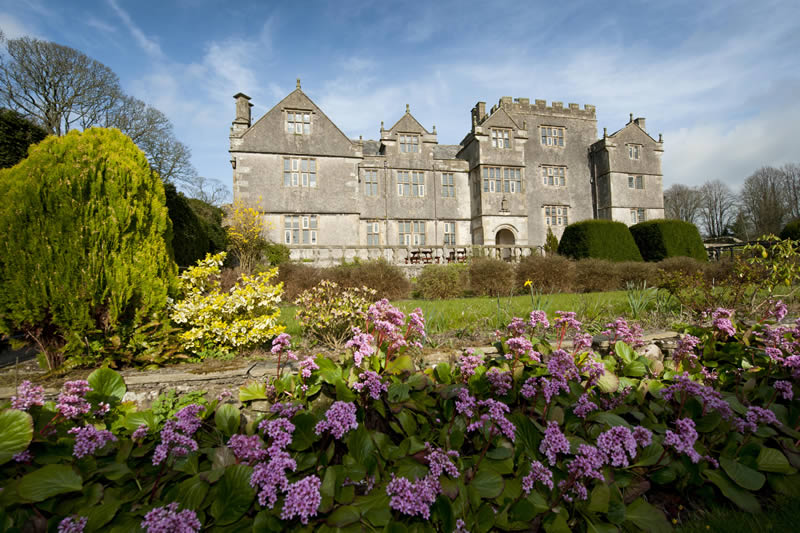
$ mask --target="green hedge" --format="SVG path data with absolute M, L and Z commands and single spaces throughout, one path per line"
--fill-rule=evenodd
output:
M 624 223 L 605 220 L 587 220 L 569 225 L 564 231 L 558 249 L 559 254 L 575 259 L 591 258 L 606 259 L 613 261 L 642 261 L 642 257 L 628 228 Z
M 699 231 L 695 225 L 686 221 L 657 219 L 640 223 L 630 227 L 630 231 L 645 261 L 660 261 L 666 258 L 681 256 L 691 257 L 700 261 L 707 261 L 707 255 Z
M 783 240 L 788 239 L 796 240 L 800 240 L 800 218 L 795 220 L 791 221 L 784 227 L 780 233 L 779 237 Z
M 222 227 L 222 210 L 216 207 L 197 199 L 186 198 L 184 194 L 177 191 L 174 185 L 169 183 L 164 185 L 167 206 L 172 224 L 172 236 L 171 245 L 175 262 L 182 267 L 193 266 L 199 260 L 204 259 L 207 253 L 213 254 L 225 249 L 227 243 L 225 231 Z

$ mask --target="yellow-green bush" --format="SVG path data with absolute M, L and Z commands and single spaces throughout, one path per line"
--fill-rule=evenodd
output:
M 329 346 L 338 347 L 352 337 L 352 326 L 364 326 L 367 308 L 376 300 L 376 291 L 366 287 L 357 288 L 349 287 L 342 287 L 335 282 L 328 280 L 322 280 L 318 285 L 300 294 L 294 303 L 298 306 L 296 317 L 306 337 L 315 339 Z
M 183 295 L 182 299 L 171 303 L 171 318 L 174 322 L 187 328 L 180 336 L 187 350 L 197 353 L 208 350 L 232 349 L 239 350 L 257 347 L 282 332 L 286 328 L 277 322 L 281 312 L 277 305 L 281 302 L 282 283 L 270 284 L 270 280 L 277 275 L 277 267 L 253 276 L 244 275 L 228 293 L 221 290 L 219 279 L 221 266 L 226 255 L 224 251 L 213 256 L 209 254 L 195 266 L 186 270 L 179 278 L 179 287 Z

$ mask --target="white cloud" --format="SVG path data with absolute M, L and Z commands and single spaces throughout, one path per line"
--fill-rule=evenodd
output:
M 19 19 L 8 13 L 0 13 L 0 30 L 7 39 L 14 39 L 26 36 L 31 37 L 37 37 L 37 31 L 32 27 L 19 20 Z
M 87 25 L 93 28 L 106 33 L 113 33 L 117 31 L 117 28 L 111 24 L 96 17 L 92 16 L 88 16 L 85 21 Z
M 140 47 L 149 55 L 154 59 L 161 60 L 165 58 L 160 46 L 157 41 L 148 37 L 131 18 L 128 13 L 119 6 L 116 0 L 108 0 L 108 3 L 123 23 L 128 29 Z

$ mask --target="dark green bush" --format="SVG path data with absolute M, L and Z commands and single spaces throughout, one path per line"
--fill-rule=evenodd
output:
M 779 236 L 781 240 L 789 239 L 796 240 L 800 240 L 800 219 L 796 219 L 787 223 L 785 227 L 781 231 Z
M 30 145 L 35 144 L 46 138 L 47 132 L 44 128 L 26 119 L 17 112 L 6 109 L 0 109 L 0 168 L 6 168 L 14 166 L 28 155 L 28 149 Z
M 286 245 L 279 243 L 268 243 L 264 252 L 264 259 L 270 266 L 278 266 L 290 260 L 290 249 Z
M 605 220 L 587 220 L 569 225 L 564 231 L 558 249 L 559 254 L 575 259 L 591 258 L 606 259 L 613 261 L 641 261 L 642 257 L 630 232 L 624 223 Z
M 174 287 L 176 268 L 168 250 L 170 225 L 162 182 L 151 170 L 146 157 L 131 140 L 117 130 L 94 128 L 83 132 L 73 131 L 62 137 L 50 137 L 31 149 L 28 158 L 12 168 L 0 170 L 0 235 L 4 236 L 0 241 L 0 334 L 24 333 L 45 351 L 51 367 L 60 365 L 63 355 L 83 354 L 103 343 L 124 344 L 125 332 L 163 315 L 169 288 Z
M 508 295 L 514 291 L 513 280 L 514 282 L 514 269 L 511 264 L 498 259 L 488 258 L 474 258 L 469 266 L 470 288 L 475 295 L 482 296 L 486 295 L 493 296 Z
M 700 261 L 707 261 L 707 256 L 700 233 L 695 225 L 689 222 L 674 220 L 657 219 L 636 224 L 630 227 L 630 231 L 645 261 L 660 261 L 667 258 L 681 256 L 691 257 Z
M 613 262 L 606 260 L 588 258 L 579 260 L 575 264 L 575 290 L 578 292 L 596 292 L 617 290 L 621 288 L 621 278 L 618 270 Z
M 211 250 L 210 240 L 204 225 L 194 211 L 183 194 L 177 191 L 174 185 L 169 183 L 164 185 L 166 204 L 172 224 L 172 235 L 171 246 L 174 259 L 178 266 L 185 267 L 193 265 L 199 260 L 203 259 Z
M 187 201 L 194 212 L 203 224 L 206 232 L 210 241 L 210 247 L 211 253 L 215 253 L 225 250 L 228 244 L 228 239 L 226 230 L 222 225 L 224 214 L 223 209 L 196 198 L 187 198 Z
M 425 299 L 442 299 L 455 298 L 463 295 L 468 277 L 468 273 L 467 266 L 463 264 L 449 264 L 447 265 L 425 265 L 417 279 L 416 288 L 420 296 Z
M 516 268 L 516 287 L 518 291 L 527 291 L 523 286 L 529 279 L 534 290 L 547 293 L 570 292 L 574 291 L 575 271 L 575 262 L 563 256 L 557 255 L 548 256 L 530 255 L 521 259 Z

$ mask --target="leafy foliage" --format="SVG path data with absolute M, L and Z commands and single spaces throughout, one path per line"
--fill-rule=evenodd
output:
M 176 263 L 181 267 L 189 267 L 209 254 L 213 254 L 226 249 L 226 236 L 221 224 L 221 210 L 215 207 L 196 199 L 188 199 L 183 194 L 178 192 L 173 184 L 168 183 L 164 186 L 166 197 L 166 203 L 172 225 L 172 237 L 171 246 Z
M 547 234 L 545 239 L 545 243 L 543 248 L 545 255 L 553 255 L 558 253 L 558 249 L 559 243 L 558 238 L 554 234 L 550 226 L 548 226 L 547 230 Z
M 658 219 L 639 223 L 630 227 L 630 231 L 645 261 L 660 261 L 666 258 L 678 256 L 684 256 L 691 257 L 699 261 L 707 261 L 708 257 L 698 230 L 694 224 L 678 220 L 668 220 Z
M 45 140 L 31 149 L 29 157 L 13 168 L 0 171 L 0 195 L 5 200 L 0 208 L 0 234 L 7 236 L 0 246 L 0 333 L 22 332 L 36 342 L 47 357 L 51 369 L 61 364 L 63 357 L 85 352 L 91 342 L 120 344 L 120 335 L 163 314 L 169 287 L 174 286 L 175 266 L 168 253 L 165 239 L 170 229 L 161 181 L 150 170 L 144 154 L 126 137 L 117 131 L 97 128 Z
M 246 204 L 238 199 L 231 207 L 227 217 L 228 248 L 231 254 L 238 262 L 243 271 L 248 274 L 254 272 L 256 266 L 260 261 L 268 243 L 263 235 L 264 225 L 259 212 L 257 208 Z
M 628 228 L 624 223 L 607 220 L 588 220 L 571 224 L 565 229 L 559 244 L 558 253 L 574 259 L 590 258 L 607 259 L 613 261 L 641 261 L 642 257 Z
M 11 110 L 0 108 L 0 168 L 12 167 L 27 156 L 29 146 L 42 141 L 47 135 L 47 131 L 40 126 L 26 119 L 18 113 Z
M 514 289 L 513 283 L 514 279 L 514 267 L 509 263 L 498 259 L 482 257 L 484 258 L 475 258 L 470 262 L 469 269 L 470 290 L 477 295 L 499 296 L 510 294 Z
M 468 273 L 466 265 L 453 263 L 445 265 L 426 265 L 422 270 L 416 280 L 416 288 L 422 298 L 429 299 L 445 299 L 459 297 L 464 293 L 464 288 L 467 284 L 467 279 Z
M 235 286 L 228 292 L 221 292 L 219 280 L 220 268 L 225 257 L 225 251 L 212 256 L 208 254 L 206 258 L 180 275 L 179 288 L 183 297 L 170 305 L 170 317 L 176 324 L 185 324 L 187 329 L 179 335 L 187 350 L 199 353 L 208 350 L 218 350 L 226 348 L 238 350 L 255 347 L 263 344 L 283 331 L 284 327 L 278 324 L 280 313 L 278 306 L 282 290 L 282 284 L 271 285 L 270 280 L 278 273 L 276 268 L 254 276 L 243 275 Z
M 298 306 L 296 317 L 305 335 L 319 341 L 328 346 L 338 347 L 351 337 L 351 328 L 362 324 L 367 310 L 375 297 L 376 291 L 365 287 L 359 288 L 342 288 L 335 282 L 323 280 L 315 287 L 301 293 L 294 303 Z
M 779 235 L 780 239 L 790 239 L 795 241 L 800 240 L 800 219 L 796 219 L 798 220 L 793 220 L 786 224 L 786 225 L 781 231 Z

